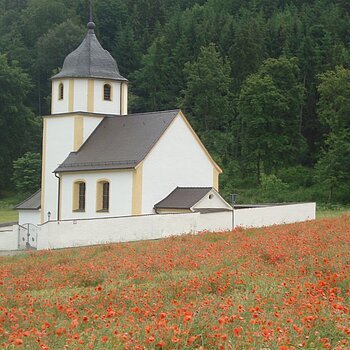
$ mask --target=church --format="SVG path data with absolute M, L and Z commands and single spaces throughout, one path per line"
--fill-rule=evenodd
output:
M 19 212 L 19 224 L 30 223 L 38 225 L 50 221 L 78 220 L 83 219 L 189 212 L 212 210 L 232 210 L 231 206 L 219 195 L 219 176 L 222 171 L 205 148 L 181 110 L 172 110 L 133 114 L 128 114 L 128 80 L 120 74 L 117 63 L 108 51 L 104 50 L 94 32 L 95 24 L 89 21 L 86 35 L 79 47 L 66 57 L 61 71 L 51 78 L 52 84 L 51 114 L 43 118 L 42 180 L 41 189 L 16 207 Z

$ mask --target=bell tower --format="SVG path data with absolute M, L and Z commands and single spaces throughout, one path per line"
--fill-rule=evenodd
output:
M 78 48 L 72 52 L 65 58 L 62 69 L 59 73 L 52 77 L 51 115 L 43 116 L 43 147 L 42 166 L 41 223 L 46 222 L 49 216 L 52 220 L 60 219 L 58 204 L 58 189 L 61 181 L 55 177 L 54 171 L 67 157 L 70 152 L 76 152 L 96 128 L 105 116 L 117 118 L 128 114 L 128 80 L 120 74 L 117 63 L 108 51 L 104 50 L 97 38 L 94 31 L 95 27 L 90 14 L 90 21 L 87 25 L 87 33 Z
M 103 49 L 96 36 L 94 31 L 95 25 L 92 21 L 87 24 L 88 32 L 79 47 L 67 56 L 64 62 L 62 70 L 56 75 L 51 78 L 52 82 L 52 97 L 51 114 L 79 112 L 97 113 L 117 115 L 127 115 L 127 107 L 128 81 L 120 73 L 116 62 L 109 52 Z

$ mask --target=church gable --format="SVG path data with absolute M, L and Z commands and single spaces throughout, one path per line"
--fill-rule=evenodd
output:
M 180 111 L 176 117 L 153 148 L 148 154 L 143 163 L 143 177 L 142 208 L 144 212 L 148 213 L 152 212 L 154 205 L 160 201 L 174 189 L 178 186 L 191 187 L 213 187 L 217 185 L 217 175 L 220 169 L 208 154 L 208 153 L 191 128 Z
M 116 169 L 135 168 L 146 156 L 178 114 L 178 110 L 135 114 L 122 117 L 105 117 L 96 129 L 79 150 L 78 152 L 71 152 L 67 158 L 56 170 L 57 173 L 77 171 Z

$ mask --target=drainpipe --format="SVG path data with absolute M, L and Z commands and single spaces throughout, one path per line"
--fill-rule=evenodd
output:
M 54 174 L 55 176 L 58 180 L 58 196 L 57 213 L 57 221 L 60 221 L 60 199 L 61 185 L 60 176 L 58 176 L 56 172 Z

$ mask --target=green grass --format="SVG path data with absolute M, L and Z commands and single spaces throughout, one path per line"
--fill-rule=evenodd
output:
M 343 208 L 341 209 L 321 209 L 317 210 L 316 215 L 317 219 L 326 218 L 332 218 L 339 217 L 344 214 L 350 214 L 350 208 Z
M 18 212 L 10 208 L 2 208 L 1 206 L 0 211 L 0 223 L 13 222 L 19 221 L 18 220 Z
M 12 195 L 4 198 L 0 198 L 0 223 L 11 222 L 18 221 L 18 213 L 17 211 L 13 209 L 15 205 L 19 204 L 19 203 L 24 200 L 23 195 Z

